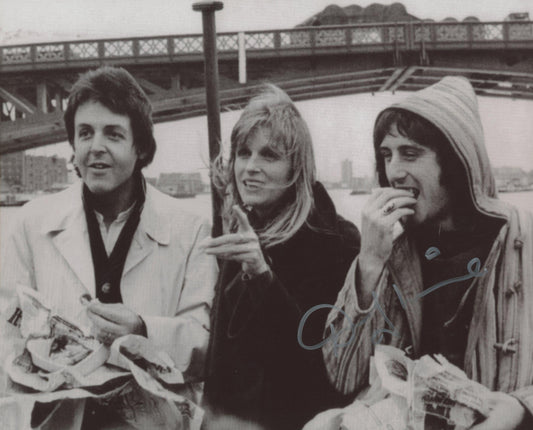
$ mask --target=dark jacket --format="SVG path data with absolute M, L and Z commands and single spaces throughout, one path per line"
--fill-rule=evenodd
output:
M 231 262 L 224 263 L 217 283 L 208 359 L 205 392 L 207 407 L 216 414 L 233 415 L 260 423 L 269 429 L 298 429 L 317 413 L 325 409 L 343 404 L 343 399 L 329 384 L 320 350 L 305 350 L 297 340 L 298 326 L 305 312 L 316 304 L 334 304 L 350 264 L 360 250 L 360 234 L 355 226 L 338 215 L 329 196 L 320 183 L 314 186 L 315 209 L 307 221 L 312 227 L 305 225 L 285 243 L 272 247 L 265 252 L 273 274 L 264 274 L 249 280 L 244 277 L 238 264 Z M 320 342 L 328 309 L 323 309 L 312 314 L 306 321 L 302 340 L 305 345 L 314 345 Z

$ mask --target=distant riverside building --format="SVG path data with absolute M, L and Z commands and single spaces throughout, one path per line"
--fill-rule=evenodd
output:
M 528 187 L 530 183 L 530 175 L 533 171 L 528 173 L 520 168 L 516 167 L 497 167 L 493 169 L 496 185 L 499 191 L 511 191 L 517 189 L 522 189 Z
M 57 157 L 48 157 L 48 166 L 49 178 L 51 182 L 50 190 L 52 191 L 60 189 L 65 188 L 68 183 L 68 175 L 67 160 L 63 158 Z
M 352 185 L 353 170 L 352 161 L 346 159 L 342 161 L 341 166 L 341 181 L 344 187 L 351 187 Z
M 370 177 L 353 177 L 352 179 L 351 188 L 356 191 L 361 191 L 370 192 L 370 191 L 372 187 L 372 178 Z
M 10 194 L 11 192 L 11 188 L 7 182 L 2 178 L 0 176 L 0 194 Z
M 522 169 L 518 167 L 513 167 L 506 166 L 502 167 L 494 167 L 493 172 L 496 179 L 511 181 L 514 180 L 520 180 L 527 177 L 527 173 Z
M 205 189 L 199 172 L 193 173 L 161 173 L 157 185 L 158 189 L 167 194 L 174 196 L 178 196 L 193 195 L 201 192 Z
M 49 178 L 48 172 L 46 168 L 48 166 L 44 156 L 26 156 L 25 164 L 26 164 L 24 183 L 25 187 L 24 187 L 27 192 L 33 192 L 49 188 L 52 183 Z
M 68 177 L 67 162 L 64 158 L 43 156 L 37 156 L 27 155 L 22 152 L 4 155 L 0 159 L 0 176 L 3 182 L 10 187 L 12 192 L 27 192 L 31 193 L 39 191 L 56 191 L 64 187 L 68 182 Z
M 25 180 L 24 187 L 27 192 L 46 191 L 56 191 L 61 188 L 61 184 L 67 184 L 68 180 L 68 173 L 66 161 L 64 158 L 41 156 L 26 156 L 25 165 Z
M 157 178 L 153 177 L 145 177 L 145 181 L 149 184 L 155 187 L 156 185 L 157 187 Z
M 24 152 L 19 152 L 15 153 L 0 156 L 0 177 L 4 186 L 8 186 L 14 192 L 22 192 L 24 188 L 25 164 L 25 156 Z

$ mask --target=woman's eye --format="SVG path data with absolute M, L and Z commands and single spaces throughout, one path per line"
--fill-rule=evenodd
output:
M 262 157 L 266 159 L 266 160 L 273 161 L 278 160 L 282 157 L 279 154 L 273 151 L 264 151 L 266 152 L 262 153 Z
M 249 156 L 250 152 L 246 148 L 242 148 L 237 150 L 237 156 L 242 158 L 245 157 Z
M 417 158 L 418 155 L 417 152 L 413 151 L 407 151 L 405 154 L 405 158 L 409 160 L 413 160 Z

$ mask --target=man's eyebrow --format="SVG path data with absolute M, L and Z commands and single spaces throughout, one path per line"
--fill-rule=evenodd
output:
M 105 130 L 114 129 L 119 129 L 125 132 L 127 132 L 127 128 L 119 124 L 107 124 L 109 125 L 105 125 L 104 128 Z
M 103 126 L 105 127 L 103 128 L 119 128 L 126 129 L 126 127 L 120 124 L 107 124 Z M 93 125 L 92 123 L 88 123 L 80 122 L 82 123 L 78 123 L 77 126 L 88 126 L 92 127 Z
M 400 148 L 398 149 L 403 150 L 405 149 L 412 150 L 424 151 L 426 147 L 422 146 L 424 145 L 416 144 L 404 144 L 398 147 Z

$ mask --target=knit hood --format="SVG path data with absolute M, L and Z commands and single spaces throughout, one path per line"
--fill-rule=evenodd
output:
M 413 94 L 384 110 L 380 115 L 387 110 L 393 108 L 400 108 L 416 114 L 426 119 L 436 126 L 444 135 L 450 143 L 464 166 L 467 174 L 469 190 L 475 208 L 480 212 L 489 215 L 508 218 L 508 208 L 497 199 L 497 193 L 494 178 L 485 146 L 483 130 L 479 113 L 476 95 L 472 86 L 466 78 L 447 76 L 437 83 Z M 376 160 L 379 155 L 376 147 Z M 379 183 L 382 187 L 388 184 Z

